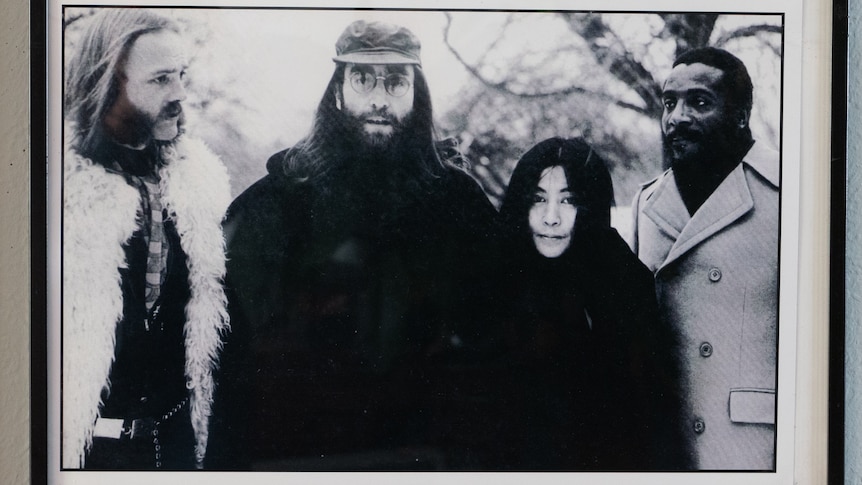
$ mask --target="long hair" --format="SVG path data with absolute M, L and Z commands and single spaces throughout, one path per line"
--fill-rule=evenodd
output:
M 528 219 L 529 211 L 533 203 L 533 198 L 543 172 L 550 167 L 560 166 L 564 169 L 569 189 L 572 193 L 578 208 L 575 225 L 575 232 L 586 229 L 610 227 L 610 208 L 614 201 L 612 181 L 604 160 L 581 138 L 567 139 L 555 137 L 540 142 L 524 154 L 519 161 L 511 177 L 500 211 L 500 218 L 503 229 L 507 236 L 507 242 L 522 248 L 532 244 Z
M 65 86 L 64 116 L 71 125 L 71 146 L 84 156 L 90 157 L 105 135 L 101 120 L 106 111 L 114 104 L 119 93 L 117 70 L 121 66 L 131 46 L 141 35 L 165 29 L 180 33 L 180 27 L 172 20 L 146 9 L 134 8 L 104 9 L 92 18 L 81 39 L 76 53 L 69 63 Z
M 345 63 L 336 63 L 335 69 L 316 111 L 310 132 L 285 154 L 280 169 L 291 179 L 296 182 L 317 181 L 321 178 L 325 179 L 330 170 L 345 158 L 355 152 L 359 140 L 349 127 L 347 115 L 338 106 L 339 91 L 344 83 Z M 406 120 L 405 130 L 398 137 L 402 154 L 417 162 L 416 175 L 433 177 L 439 174 L 443 168 L 443 164 L 435 147 L 437 137 L 434 126 L 430 92 L 424 74 L 419 66 L 414 66 L 414 93 L 413 110 Z

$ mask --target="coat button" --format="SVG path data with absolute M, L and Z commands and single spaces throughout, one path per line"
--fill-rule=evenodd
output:
M 700 355 L 703 357 L 708 357 L 712 355 L 713 351 L 713 346 L 708 342 L 704 342 L 700 344 L 699 349 Z
M 698 418 L 697 420 L 696 418 L 693 424 L 693 428 L 694 432 L 698 434 L 702 434 L 705 430 L 705 423 L 702 419 Z
M 721 279 L 722 275 L 721 271 L 717 268 L 713 267 L 709 271 L 708 277 L 711 282 L 717 282 Z

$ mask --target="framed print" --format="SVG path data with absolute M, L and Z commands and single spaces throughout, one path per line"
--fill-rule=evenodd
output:
M 510 2 L 312 4 L 286 1 L 252 4 L 49 2 L 47 6 L 47 467 L 49 484 L 152 481 L 214 483 L 349 480 L 359 481 L 473 479 L 584 483 L 790 483 L 809 472 L 806 448 L 817 436 L 808 417 L 813 401 L 800 401 L 818 378 L 818 366 L 808 366 L 811 302 L 799 303 L 811 258 L 804 253 L 806 213 L 803 131 L 803 2 L 694 4 L 668 0 L 648 9 L 631 3 Z

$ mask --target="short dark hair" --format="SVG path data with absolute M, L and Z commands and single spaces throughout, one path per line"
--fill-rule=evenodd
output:
M 699 63 L 719 69 L 724 73 L 717 86 L 725 96 L 726 100 L 731 107 L 737 109 L 741 108 L 750 113 L 753 103 L 753 84 L 744 63 L 737 57 L 725 50 L 713 47 L 704 47 L 687 51 L 681 55 L 674 61 L 673 66 L 681 65 L 689 65 Z
M 500 217 L 504 230 L 512 238 L 524 241 L 529 236 L 528 214 L 533 202 L 533 198 L 543 172 L 550 167 L 561 166 L 564 170 L 569 188 L 579 208 L 576 223 L 576 228 L 610 228 L 610 209 L 614 201 L 612 180 L 605 161 L 581 138 L 566 139 L 559 137 L 554 137 L 536 144 L 521 157 L 511 177 L 500 211 Z

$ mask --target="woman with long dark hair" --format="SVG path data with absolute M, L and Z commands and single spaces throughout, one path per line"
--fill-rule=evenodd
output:
M 610 224 L 610 208 L 613 203 L 612 180 L 603 160 L 581 139 L 550 138 L 536 145 L 521 158 L 512 176 L 500 213 L 506 268 L 501 294 L 504 340 L 512 371 L 511 393 L 506 405 L 510 414 L 508 448 L 501 460 L 511 469 L 620 470 L 678 469 L 685 466 L 683 444 L 677 437 L 676 400 L 676 368 L 672 360 L 673 335 L 658 322 L 653 278 Z

